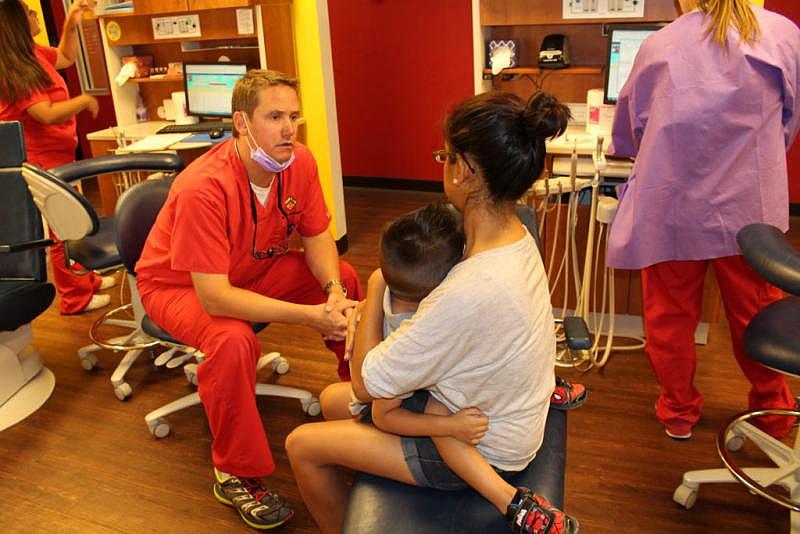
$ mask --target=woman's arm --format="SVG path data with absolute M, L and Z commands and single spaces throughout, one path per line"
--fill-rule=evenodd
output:
M 78 40 L 77 29 L 85 13 L 91 11 L 87 0 L 76 0 L 70 7 L 66 15 L 61 37 L 58 47 L 58 56 L 55 65 L 55 69 L 61 69 L 69 67 L 76 61 L 78 52 Z
M 90 95 L 82 94 L 73 98 L 67 100 L 56 102 L 52 102 L 49 100 L 43 100 L 29 106 L 26 111 L 33 119 L 40 123 L 49 125 L 63 123 L 84 110 L 89 110 L 93 118 L 97 116 L 99 109 L 97 99 Z

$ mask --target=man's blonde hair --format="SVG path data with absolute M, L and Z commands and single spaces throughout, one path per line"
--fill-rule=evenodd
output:
M 276 86 L 285 86 L 290 87 L 297 91 L 299 84 L 298 80 L 278 71 L 263 69 L 251 69 L 238 81 L 233 90 L 232 97 L 232 113 L 238 111 L 244 112 L 250 119 L 259 102 L 259 96 L 261 91 L 266 88 Z M 238 133 L 234 127 L 233 136 L 238 138 Z

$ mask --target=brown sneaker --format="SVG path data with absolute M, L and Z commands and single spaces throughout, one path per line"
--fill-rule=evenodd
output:
M 222 503 L 236 508 L 245 523 L 252 528 L 264 530 L 275 528 L 282 525 L 293 517 L 293 510 L 289 503 L 275 492 L 264 487 L 261 481 L 255 478 L 241 478 L 221 472 L 214 468 L 215 482 L 213 488 L 216 499 Z

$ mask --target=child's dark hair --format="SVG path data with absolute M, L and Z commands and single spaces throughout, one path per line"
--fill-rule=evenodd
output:
M 443 202 L 430 204 L 409 213 L 388 224 L 383 231 L 380 243 L 380 264 L 384 278 L 391 292 L 398 297 L 413 301 L 420 301 L 441 282 L 450 270 L 462 258 L 465 239 L 461 224 L 461 217 L 451 204 Z
M 547 93 L 541 92 L 535 94 L 526 102 L 514 94 L 505 92 L 487 92 L 464 100 L 449 114 L 444 127 L 445 139 L 451 151 L 467 156 L 479 166 L 487 185 L 490 199 L 496 203 L 518 200 L 529 188 L 542 171 L 545 157 L 545 139 L 556 137 L 564 133 L 570 116 L 570 110 Z

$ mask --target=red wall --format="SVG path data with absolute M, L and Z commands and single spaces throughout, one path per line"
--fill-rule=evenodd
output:
M 789 181 L 789 190 L 790 202 L 794 204 L 800 204 L 800 141 L 796 140 L 788 153 Z M 794 21 L 796 24 L 800 25 L 800 2 L 797 0 L 765 0 L 765 8 L 780 13 Z
M 442 166 L 433 161 L 431 152 L 443 147 L 442 120 L 450 107 L 473 92 L 471 13 L 470 3 L 463 0 L 414 0 L 392 1 L 370 0 L 328 0 L 343 175 L 348 176 L 441 180 Z

